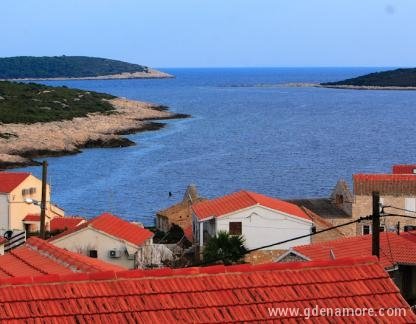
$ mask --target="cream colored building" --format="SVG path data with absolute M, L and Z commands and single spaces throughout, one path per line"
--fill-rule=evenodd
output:
M 108 213 L 105 213 L 73 229 L 63 232 L 49 241 L 56 246 L 81 254 L 102 260 L 106 262 L 118 265 L 127 269 L 144 268 L 151 265 L 160 266 L 164 260 L 168 260 L 172 259 L 172 253 L 163 245 L 153 244 L 153 233 L 139 225 L 131 223 Z
M 0 230 L 26 230 L 30 232 L 39 231 L 40 219 L 40 207 L 42 182 L 30 173 L 18 172 L 0 172 Z M 46 228 L 48 231 L 50 220 L 55 217 L 63 217 L 64 211 L 51 203 L 50 187 L 47 184 L 47 189 L 46 218 L 45 222 Z

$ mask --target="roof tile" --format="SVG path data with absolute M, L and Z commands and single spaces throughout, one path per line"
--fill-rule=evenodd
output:
M 9 193 L 12 191 L 26 179 L 30 174 L 31 173 L 23 172 L 0 172 L 0 193 Z
M 4 255 L 0 256 L 0 277 L 4 278 L 29 276 L 30 277 L 38 277 L 50 274 L 56 274 L 63 275 L 75 272 L 99 272 L 107 270 L 116 271 L 124 269 L 121 267 L 59 248 L 47 242 L 35 237 L 30 237 L 24 245 L 14 249 L 10 252 Z
M 311 260 L 332 260 L 331 251 L 335 258 L 351 258 L 363 256 L 371 256 L 372 252 L 372 235 L 361 235 L 363 236 L 350 237 L 329 241 L 294 247 L 291 249 L 307 257 Z M 390 232 L 380 232 L 380 263 L 386 268 L 390 268 L 397 264 L 412 265 L 416 265 L 416 240 L 412 241 L 414 235 L 403 233 L 400 235 Z
M 193 274 L 189 274 L 189 268 L 154 277 L 158 272 L 150 271 L 130 271 L 138 276 L 119 279 L 102 277 L 97 281 L 81 279 L 81 281 L 60 281 L 53 283 L 24 282 L 20 284 L 0 286 L 0 321 L 23 321 L 78 322 L 82 323 L 97 322 L 107 323 L 132 321 L 145 322 L 200 322 L 263 321 L 278 320 L 286 323 L 305 321 L 304 317 L 293 315 L 270 317 L 267 307 L 290 307 L 302 309 L 319 305 L 323 307 L 371 307 L 375 309 L 392 307 L 405 308 L 407 313 L 387 320 L 415 322 L 416 318 L 392 281 L 375 258 L 346 259 L 334 261 L 276 264 L 257 266 L 238 266 L 224 267 L 192 268 Z M 312 317 L 309 321 L 313 323 L 334 322 L 345 322 L 343 317 Z M 367 317 L 360 317 L 360 321 L 367 322 L 374 319 Z
M 220 217 L 227 214 L 250 207 L 257 205 L 259 205 L 285 213 L 291 215 L 305 219 L 310 220 L 310 217 L 299 207 L 291 203 L 257 193 L 246 191 L 241 191 L 214 199 L 200 202 L 193 205 L 192 208 L 198 218 L 203 219 L 210 217 Z
M 95 229 L 106 233 L 114 237 L 139 246 L 144 243 L 154 235 L 151 231 L 131 223 L 109 213 L 104 213 L 87 222 L 80 225 L 74 228 L 70 229 L 51 238 L 50 241 L 53 241 L 61 238 L 65 236 L 76 232 L 87 227 L 90 227 Z

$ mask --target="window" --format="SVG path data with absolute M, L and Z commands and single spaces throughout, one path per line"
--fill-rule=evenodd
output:
M 22 195 L 25 196 L 29 194 L 30 193 L 29 189 L 23 189 L 22 191 Z
M 411 213 L 416 211 L 416 198 L 412 197 L 413 198 L 405 198 L 405 209 L 411 211 L 411 212 L 407 212 L 405 213 L 409 214 L 413 214 Z
M 362 235 L 367 235 L 371 233 L 371 229 L 370 225 L 363 225 L 362 228 Z
M 385 231 L 385 227 L 384 226 L 380 226 L 380 232 L 384 232 Z
M 344 200 L 343 195 L 339 194 L 336 194 L 336 204 L 339 205 L 344 203 Z
M 29 192 L 31 195 L 36 193 L 36 188 L 35 187 L 31 187 L 29 190 Z
M 97 250 L 90 250 L 89 252 L 89 256 L 92 258 L 97 258 L 98 256 Z
M 230 222 L 229 225 L 229 234 L 232 235 L 241 235 L 242 233 L 242 222 Z

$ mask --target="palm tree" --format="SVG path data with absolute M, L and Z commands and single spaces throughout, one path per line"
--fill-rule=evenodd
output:
M 247 251 L 246 247 L 244 245 L 244 240 L 243 236 L 230 235 L 229 233 L 224 231 L 220 231 L 217 235 L 209 239 L 204 249 L 203 254 L 204 263 L 214 263 L 221 260 L 225 264 L 231 264 L 241 260 Z

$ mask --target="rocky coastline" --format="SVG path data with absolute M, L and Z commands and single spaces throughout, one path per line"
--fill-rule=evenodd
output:
M 102 114 L 96 113 L 74 119 L 54 122 L 29 124 L 0 124 L 0 140 L 0 169 L 7 169 L 35 165 L 39 165 L 38 158 L 68 155 L 81 153 L 84 148 L 114 148 L 131 146 L 137 144 L 123 136 L 139 132 L 159 130 L 166 125 L 161 122 L 155 122 L 155 120 L 186 118 L 191 116 L 183 114 L 176 114 L 168 111 L 166 107 L 148 103 L 135 101 L 122 98 L 117 98 L 108 101 L 114 106 L 115 110 L 113 114 Z

